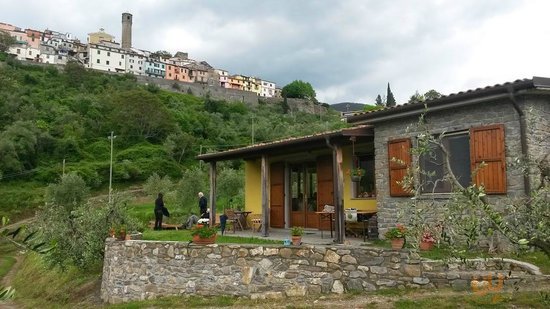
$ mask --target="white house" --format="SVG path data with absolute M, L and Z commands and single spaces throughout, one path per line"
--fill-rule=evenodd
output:
M 265 97 L 275 97 L 275 94 L 276 84 L 272 82 L 264 80 L 261 80 L 261 85 L 260 96 Z
M 220 87 L 225 88 L 230 88 L 229 79 L 229 72 L 221 69 L 215 69 L 214 71 L 219 77 L 219 83 Z
M 146 62 L 149 52 L 144 51 L 136 49 L 128 49 L 127 52 L 125 67 L 127 72 L 137 75 L 146 75 L 145 71 L 146 67 Z
M 105 44 L 107 42 L 102 42 L 103 44 L 88 44 L 88 67 L 92 69 L 106 71 L 111 72 L 115 72 L 124 73 L 126 70 L 126 61 L 127 56 L 126 51 L 118 47 L 114 44 Z

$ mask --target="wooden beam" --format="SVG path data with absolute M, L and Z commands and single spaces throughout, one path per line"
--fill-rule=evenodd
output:
M 216 225 L 216 221 L 216 175 L 217 177 L 216 168 L 216 161 L 211 161 L 210 164 L 210 168 L 209 172 L 210 176 L 210 194 L 209 192 L 210 203 L 209 222 L 211 227 Z
M 345 214 L 343 204 L 342 194 L 343 190 L 343 178 L 341 164 L 342 166 L 342 148 L 338 145 L 333 145 L 333 178 L 334 194 L 333 194 L 335 209 L 335 242 L 339 244 L 343 244 L 345 236 Z
M 262 236 L 267 237 L 269 236 L 269 224 L 270 226 L 269 218 L 270 214 L 268 194 L 269 190 L 268 189 L 268 164 L 266 155 L 262 155 L 261 160 L 261 185 L 262 207 Z

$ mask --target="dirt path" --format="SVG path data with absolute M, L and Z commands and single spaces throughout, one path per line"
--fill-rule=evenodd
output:
M 24 257 L 16 251 L 14 254 L 16 261 L 9 271 L 2 279 L 0 282 L 0 287 L 7 287 L 12 286 L 13 279 L 19 268 L 20 267 Z M 9 301 L 3 301 L 5 302 L 0 301 L 0 308 L 10 309 L 21 308 L 11 300 Z

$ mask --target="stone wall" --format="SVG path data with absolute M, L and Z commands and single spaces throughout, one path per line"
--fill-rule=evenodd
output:
M 469 289 L 472 279 L 487 281 L 489 277 L 497 280 L 500 274 L 507 277 L 502 279 L 505 286 L 517 282 L 522 284 L 548 282 L 548 276 L 541 276 L 537 268 L 531 265 L 510 260 L 500 261 L 474 261 L 470 264 L 449 264 L 433 261 L 421 261 L 417 253 L 406 250 L 396 251 L 387 249 L 344 246 L 304 246 L 296 247 L 219 244 L 200 246 L 179 242 L 142 241 L 138 240 L 120 241 L 107 239 L 101 291 L 102 300 L 113 303 L 154 298 L 160 296 L 193 294 L 200 295 L 230 295 L 256 298 L 273 298 L 334 293 L 342 293 L 346 291 L 370 291 L 386 288 L 425 288 L 452 287 Z
M 258 105 L 258 98 L 257 94 L 252 92 L 233 89 L 228 89 L 213 85 L 197 83 L 190 83 L 145 76 L 136 76 L 138 82 L 146 84 L 154 84 L 165 90 L 184 93 L 189 93 L 195 96 L 201 97 L 209 94 L 213 99 L 231 101 L 229 102 L 236 101 L 245 103 L 249 105 Z
M 528 148 L 533 160 L 538 161 L 542 160 L 546 155 L 550 154 L 550 104 L 547 99 L 542 98 L 532 97 L 524 109 L 527 126 L 527 132 Z M 532 175 L 531 179 L 532 189 L 536 189 L 540 184 L 540 172 L 537 168 L 531 170 Z M 550 156 L 547 157 L 547 162 L 550 163 Z
M 505 145 L 507 165 L 513 163 L 515 157 L 519 156 L 521 152 L 519 117 L 509 100 L 503 100 L 438 112 L 429 112 L 426 119 L 432 133 L 436 134 L 444 132 L 467 130 L 473 127 L 484 126 L 492 124 L 504 124 L 505 130 Z M 375 164 L 378 212 L 378 221 L 379 233 L 382 237 L 387 230 L 397 224 L 400 210 L 406 209 L 411 200 L 407 197 L 391 197 L 389 190 L 389 178 L 387 144 L 389 140 L 404 138 L 411 138 L 414 147 L 419 131 L 414 129 L 419 117 L 415 117 L 403 118 L 378 124 L 375 127 Z M 501 195 L 492 195 L 488 196 L 490 202 L 498 204 L 506 199 L 516 197 L 524 194 L 523 175 L 519 169 L 507 168 L 507 194 Z M 427 200 L 434 201 L 434 205 L 424 214 L 427 222 L 434 222 L 443 221 L 443 210 L 442 204 L 448 200 L 449 194 L 440 194 L 438 195 L 426 195 Z M 521 97 L 520 106 L 524 111 L 532 107 L 535 110 L 544 110 L 546 115 L 550 114 L 548 101 L 531 101 Z M 548 152 L 548 146 L 534 146 L 535 142 L 531 142 L 531 154 Z M 539 126 L 545 127 L 548 132 L 548 117 L 545 123 L 541 122 Z M 541 131 L 541 135 L 547 134 Z

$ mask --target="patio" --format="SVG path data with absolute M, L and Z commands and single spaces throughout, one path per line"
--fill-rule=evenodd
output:
M 321 236 L 321 231 L 316 229 L 304 229 L 304 234 L 302 237 L 303 244 L 322 245 L 337 245 L 334 241 L 335 234 L 333 232 L 333 238 L 330 237 L 330 231 L 323 231 Z M 283 241 L 283 240 L 291 238 L 290 233 L 290 229 L 270 228 L 269 231 L 269 235 L 266 239 Z M 251 228 L 246 230 L 237 230 L 234 234 L 232 230 L 226 230 L 224 235 L 242 237 L 251 237 L 264 238 L 260 232 L 254 232 Z M 353 245 L 357 246 L 370 244 L 369 238 L 364 242 L 362 237 L 346 237 L 344 243 L 347 245 Z

